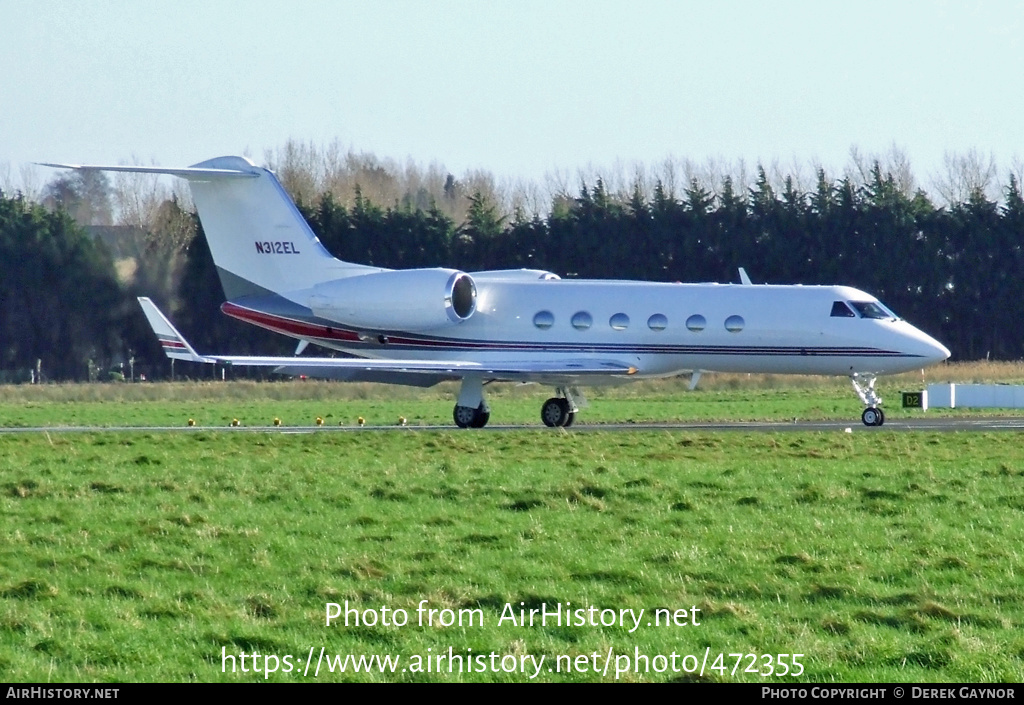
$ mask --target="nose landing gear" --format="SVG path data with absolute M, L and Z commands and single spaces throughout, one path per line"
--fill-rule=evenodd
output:
M 882 399 L 875 390 L 876 376 L 867 374 L 854 374 L 849 377 L 853 386 L 860 399 L 867 407 L 862 414 L 862 421 L 865 426 L 873 426 L 878 427 L 884 425 L 885 415 L 880 407 Z
M 881 426 L 884 422 L 884 412 L 879 407 L 868 407 L 862 414 L 862 422 L 867 426 Z

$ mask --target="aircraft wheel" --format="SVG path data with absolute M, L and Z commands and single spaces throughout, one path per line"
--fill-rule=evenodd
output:
M 884 413 L 878 407 L 868 407 L 862 414 L 862 421 L 865 426 L 881 426 L 884 422 Z
M 490 414 L 484 407 L 482 403 L 481 406 L 477 409 L 473 420 L 470 424 L 470 427 L 475 428 L 481 428 L 485 427 L 489 420 Z
M 471 427 L 478 414 L 478 410 L 471 407 L 457 405 L 454 407 L 453 418 L 456 426 L 460 428 L 467 428 Z
M 542 407 L 541 416 L 543 423 L 549 427 L 559 427 L 566 426 L 570 415 L 570 410 L 568 400 L 561 398 L 551 398 L 546 401 Z

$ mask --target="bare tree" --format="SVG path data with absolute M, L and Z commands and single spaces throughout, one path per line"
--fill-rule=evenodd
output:
M 90 171 L 75 171 L 69 174 L 65 172 L 55 177 L 43 188 L 42 203 L 50 209 L 61 208 L 68 212 L 80 225 L 110 225 L 112 221 L 111 192 L 108 178 L 102 172 Z
M 40 185 L 42 180 L 35 165 L 30 163 L 23 163 L 18 170 L 19 178 L 13 175 L 10 162 L 0 162 L 0 191 L 9 197 L 19 193 L 28 201 L 37 202 L 41 200 L 42 189 Z
M 133 172 L 116 172 L 114 188 L 114 201 L 117 213 L 115 238 L 119 245 L 118 271 L 140 291 L 170 303 L 172 311 L 177 307 L 177 293 L 186 251 L 196 234 L 192 202 L 185 185 L 176 181 L 172 190 L 160 176 Z
M 457 192 L 461 184 L 480 182 L 484 171 L 470 171 L 457 183 L 444 166 L 436 161 L 424 168 L 410 158 L 403 163 L 388 159 L 382 159 L 371 153 L 345 149 L 336 141 L 325 147 L 290 140 L 283 148 L 266 152 L 266 162 L 277 174 L 286 190 L 298 201 L 312 203 L 326 193 L 330 193 L 337 202 L 350 207 L 355 203 L 357 190 L 363 198 L 385 207 L 401 206 L 425 210 L 435 206 L 458 222 L 465 217 L 467 207 L 460 197 L 472 192 Z M 493 175 L 487 175 L 486 195 L 493 196 L 495 203 L 503 203 Z
M 545 172 L 545 187 L 548 197 L 553 203 L 557 201 L 564 201 L 572 198 L 574 194 L 571 187 L 572 179 L 569 171 L 564 169 L 555 169 L 557 170 Z
M 551 194 L 534 182 L 520 179 L 514 182 L 511 186 L 509 197 L 510 214 L 519 219 L 541 217 L 550 211 L 551 205 Z
M 894 143 L 886 154 L 882 163 L 884 171 L 892 175 L 897 189 L 908 198 L 912 198 L 917 189 L 916 181 L 914 177 L 909 158 L 905 151 Z
M 655 184 L 650 180 L 648 167 L 642 162 L 635 162 L 632 166 L 632 181 L 629 194 L 627 194 L 627 198 L 631 197 L 633 191 L 638 192 L 642 200 L 646 202 L 649 201 L 654 191 Z
M 304 143 L 289 139 L 283 147 L 275 152 L 269 150 L 264 157 L 268 167 L 275 171 L 281 183 L 295 201 L 302 203 L 312 203 L 321 192 L 322 178 L 321 168 L 322 161 L 316 147 L 311 143 Z
M 662 188 L 667 198 L 672 199 L 676 198 L 677 193 L 680 193 L 683 187 L 679 175 L 676 162 L 672 157 L 667 157 L 660 165 L 656 172 L 658 174 L 657 179 L 661 182 Z
M 999 187 L 1001 194 L 1005 196 L 1006 189 L 1009 187 L 1009 178 L 1011 175 L 1014 177 L 1019 189 L 1024 182 L 1024 160 L 1016 154 L 1011 160 L 1006 183 L 1000 183 Z
M 157 175 L 132 172 L 116 172 L 114 179 L 114 203 L 116 211 L 116 223 L 121 226 L 133 226 L 145 230 L 152 224 L 162 203 L 170 198 L 171 193 Z M 132 163 L 137 165 L 138 161 L 133 158 Z
M 849 152 L 849 159 L 847 165 L 844 169 L 844 177 L 857 185 L 862 186 L 870 181 L 872 162 L 869 156 L 863 154 L 858 145 L 851 145 Z
M 876 163 L 883 175 L 891 176 L 898 191 L 907 198 L 912 198 L 917 190 L 917 185 L 908 156 L 905 150 L 893 143 L 887 151 L 881 154 L 872 153 L 868 154 L 862 153 L 857 145 L 851 146 L 849 162 L 844 170 L 844 177 L 861 186 L 868 184 L 873 180 L 873 174 Z M 815 166 L 815 174 L 820 166 Z
M 943 159 L 943 171 L 932 178 L 933 186 L 941 198 L 949 205 L 967 202 L 973 195 L 981 195 L 992 200 L 998 200 L 1002 194 L 998 194 L 997 169 L 994 157 L 990 154 L 986 157 L 975 149 L 971 149 L 965 154 L 946 152 Z
M 20 182 L 20 191 L 26 200 L 38 203 L 41 199 L 42 189 L 41 184 L 42 178 L 37 167 L 33 164 L 26 163 L 21 166 L 19 170 Z

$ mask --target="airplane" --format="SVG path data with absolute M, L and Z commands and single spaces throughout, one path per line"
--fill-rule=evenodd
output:
M 563 279 L 551 272 L 527 269 L 466 272 L 448 268 L 393 270 L 341 261 L 326 251 L 273 173 L 243 157 L 225 155 L 184 168 L 43 164 L 58 168 L 167 174 L 187 180 L 225 293 L 221 309 L 226 315 L 300 340 L 293 357 L 199 355 L 149 299 L 139 300 L 168 357 L 200 362 L 270 367 L 286 375 L 430 387 L 448 379 L 461 382 L 452 417 L 459 428 L 483 428 L 491 417 L 484 386 L 496 381 L 541 383 L 555 388 L 555 396 L 542 403 L 541 420 L 549 427 L 570 427 L 585 400 L 580 387 L 690 374 L 693 389 L 703 372 L 791 374 L 847 376 L 865 407 L 861 419 L 866 426 L 882 426 L 885 418 L 875 386 L 877 376 L 919 369 L 948 359 L 949 349 L 900 318 L 869 294 L 847 286 L 754 285 L 742 269 L 740 285 Z M 309 342 L 353 357 L 301 357 Z

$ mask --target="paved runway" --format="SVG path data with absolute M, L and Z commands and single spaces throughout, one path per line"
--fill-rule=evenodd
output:
M 569 433 L 671 431 L 742 432 L 785 432 L 802 431 L 869 433 L 902 432 L 979 432 L 1024 431 L 1024 416 L 1016 417 L 969 417 L 921 418 L 887 421 L 883 427 L 866 427 L 857 420 L 836 421 L 740 422 L 594 424 L 579 423 L 564 431 Z M 141 427 L 137 426 L 101 427 L 91 426 L 0 428 L 0 434 L 38 433 L 169 432 L 291 433 L 448 431 L 466 433 L 486 433 L 525 430 L 562 432 L 562 429 L 548 429 L 540 425 L 495 425 L 480 429 L 459 430 L 450 425 L 428 426 L 284 426 L 242 426 L 238 427 L 212 426 Z

